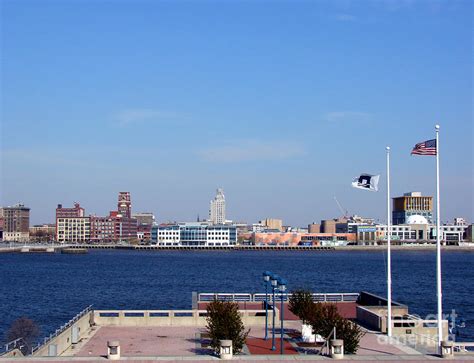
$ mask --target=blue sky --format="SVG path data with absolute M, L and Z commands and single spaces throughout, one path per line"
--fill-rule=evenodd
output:
M 474 221 L 473 171 L 472 6 L 470 1 L 195 1 L 44 1 L 2 0 L 1 204 L 8 205 L 21 201 L 31 207 L 32 223 L 53 222 L 55 205 L 80 201 L 87 213 L 104 214 L 116 207 L 117 191 L 131 191 L 134 211 L 153 211 L 159 220 L 194 220 L 197 214 L 207 216 L 208 204 L 217 187 L 224 187 L 229 219 L 252 222 L 267 217 L 281 218 L 288 224 L 303 226 L 311 222 L 341 215 L 333 196 L 351 213 L 383 219 L 385 214 L 385 145 L 392 146 L 392 195 L 414 190 L 435 195 L 435 157 L 410 157 L 412 145 L 434 137 L 434 124 L 441 124 L 441 200 L 443 221 L 460 215 Z M 361 172 L 382 173 L 380 193 L 370 193 L 350 188 L 350 181 Z

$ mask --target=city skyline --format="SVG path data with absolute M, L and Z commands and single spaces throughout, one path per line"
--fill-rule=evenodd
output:
M 283 219 L 286 224 L 301 226 L 340 214 L 334 195 L 350 213 L 385 220 L 385 146 L 392 146 L 392 198 L 412 190 L 435 196 L 435 159 L 410 157 L 414 144 L 434 138 L 434 123 L 440 124 L 442 222 L 461 216 L 473 221 L 472 76 L 472 3 L 465 1 L 441 2 L 280 2 L 270 7 L 262 2 L 218 4 L 206 1 L 175 4 L 166 2 L 109 2 L 14 1 L 2 3 L 2 127 L 0 204 L 6 206 L 21 202 L 31 208 L 31 224 L 53 222 L 55 204 L 77 201 L 98 215 L 107 215 L 118 189 L 132 192 L 135 211 L 153 211 L 159 220 L 195 220 L 197 214 L 205 217 L 214 189 L 220 186 L 226 191 L 228 219 L 254 221 L 269 217 Z M 361 173 L 381 174 L 379 193 L 365 193 L 350 188 L 351 180 Z

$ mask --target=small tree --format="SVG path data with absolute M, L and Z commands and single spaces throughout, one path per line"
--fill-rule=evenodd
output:
M 351 354 L 355 354 L 359 346 L 360 339 L 366 334 L 360 328 L 360 327 L 351 321 L 347 319 L 342 318 L 336 326 L 337 339 L 342 338 L 344 342 L 344 349 L 345 353 Z
M 358 325 L 345 318 L 340 315 L 335 304 L 321 303 L 317 303 L 315 308 L 313 310 L 314 314 L 309 321 L 313 328 L 313 332 L 322 336 L 325 337 L 329 336 L 334 328 L 336 328 L 336 338 L 344 340 L 344 352 L 348 354 L 355 354 L 358 348 L 360 340 L 365 334 Z
M 238 304 L 233 302 L 221 301 L 215 300 L 207 305 L 207 324 L 206 328 L 211 340 L 211 346 L 217 354 L 219 353 L 220 345 L 220 340 L 232 340 L 233 350 L 234 355 L 242 351 L 247 337 L 250 330 L 245 331 L 245 328 L 239 313 Z
M 6 337 L 7 341 L 12 341 L 21 338 L 25 345 L 22 351 L 23 354 L 27 354 L 31 352 L 32 345 L 38 337 L 40 333 L 39 327 L 37 325 L 34 321 L 26 317 L 21 317 L 14 321 L 6 333 Z
M 314 334 L 318 334 L 324 337 L 328 337 L 334 328 L 336 328 L 336 337 L 344 341 L 344 349 L 345 353 L 352 354 L 356 353 L 360 340 L 365 335 L 359 326 L 341 316 L 335 304 L 321 303 L 314 303 L 312 299 L 312 293 L 306 290 L 295 290 L 289 300 L 289 310 L 299 317 L 304 324 L 311 324 Z
M 314 305 L 311 292 L 303 289 L 299 289 L 292 292 L 292 293 L 289 299 L 289 304 L 288 306 L 290 311 L 297 316 L 302 320 L 303 324 L 309 324 L 312 316 L 314 315 L 313 308 L 314 310 Z

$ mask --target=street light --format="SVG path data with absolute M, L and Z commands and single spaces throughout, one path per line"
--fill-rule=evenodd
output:
M 267 340 L 268 338 L 268 291 L 268 282 L 269 282 L 272 275 L 272 273 L 268 271 L 265 271 L 263 274 L 263 278 L 265 286 L 265 335 L 264 340 Z
M 274 274 L 271 276 L 272 296 L 272 307 L 273 311 L 272 328 L 272 346 L 271 350 L 274 351 L 276 350 L 275 343 L 275 313 L 276 315 L 275 308 L 275 290 L 277 289 L 278 283 L 278 279 L 279 279 L 278 275 Z
M 281 337 L 280 348 L 280 354 L 284 354 L 284 338 L 283 340 L 284 332 L 284 326 L 283 328 L 284 322 L 284 293 L 286 290 L 287 285 L 287 281 L 286 280 L 282 278 L 278 278 L 278 288 L 280 292 L 281 301 L 280 316 L 281 323 L 280 330 Z

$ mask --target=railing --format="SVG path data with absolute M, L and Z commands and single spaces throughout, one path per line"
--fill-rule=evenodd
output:
M 2 352 L 0 352 L 0 356 L 7 353 L 12 350 L 16 349 L 17 348 L 21 350 L 21 349 L 25 346 L 20 343 L 24 339 L 21 337 L 19 338 L 18 338 L 5 344 Z
M 333 335 L 334 339 L 336 339 L 336 327 L 334 327 L 329 334 L 325 339 L 325 341 L 323 345 L 320 349 L 317 354 L 320 355 L 322 355 L 325 348 L 327 349 L 327 354 L 329 354 L 329 349 L 330 351 L 329 345 L 330 339 Z
M 92 311 L 92 305 L 89 305 L 88 307 L 83 310 L 66 323 L 59 328 L 53 333 L 43 339 L 43 342 L 38 343 L 38 345 L 33 347 L 31 353 L 32 354 L 43 346 L 47 344 L 52 340 L 58 336 L 75 323 L 85 315 L 91 311 Z
M 241 302 L 264 302 L 266 298 L 266 293 L 257 293 L 253 294 L 249 293 L 198 293 L 198 302 L 209 302 L 215 300 Z M 313 293 L 312 296 L 314 302 L 356 302 L 359 297 L 359 293 Z M 286 293 L 282 295 L 284 301 L 288 301 L 292 294 L 290 293 Z M 278 293 L 274 295 L 280 302 L 282 294 Z M 271 293 L 268 293 L 268 301 L 272 301 L 273 297 Z
M 207 310 L 200 310 L 195 309 L 191 310 L 94 310 L 94 321 L 96 325 L 101 326 L 195 326 L 204 327 L 206 324 L 206 319 L 208 315 Z M 265 321 L 265 310 L 259 309 L 255 310 L 240 310 L 239 314 L 246 325 L 263 325 Z
M 455 355 L 456 354 L 474 354 L 474 342 L 453 342 L 453 347 Z M 470 348 L 472 349 L 467 349 Z

